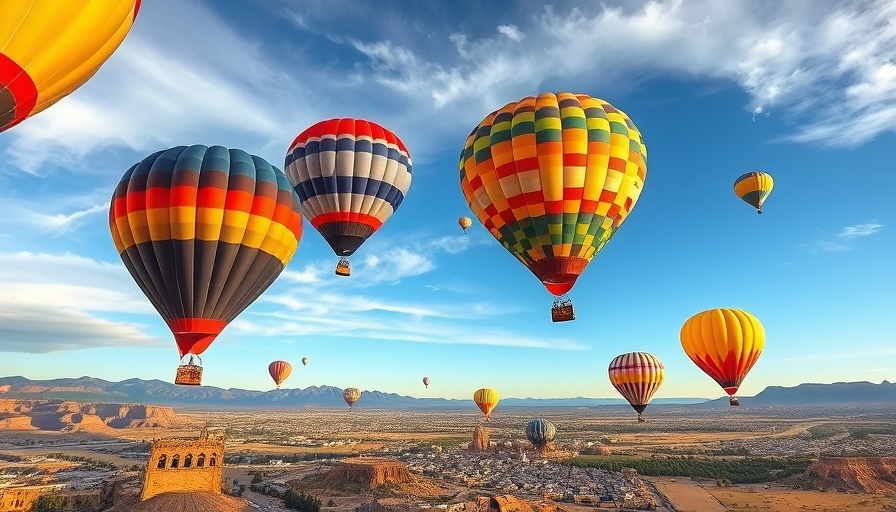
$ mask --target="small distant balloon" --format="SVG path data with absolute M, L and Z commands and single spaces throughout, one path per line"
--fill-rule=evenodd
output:
M 282 382 L 286 380 L 292 372 L 292 368 L 291 364 L 285 361 L 279 360 L 269 364 L 269 373 L 276 385 L 277 389 L 279 389 Z
M 430 377 L 426 376 L 423 378 L 423 382 L 426 388 L 427 388 L 431 381 Z
M 465 234 L 467 230 L 472 225 L 472 221 L 471 217 L 463 216 L 458 219 L 458 223 L 461 228 Z
M 305 366 L 307 366 L 309 362 L 309 358 L 307 357 L 303 357 L 302 360 L 302 364 Z
M 488 422 L 490 419 L 490 414 L 497 405 L 500 400 L 500 396 L 498 392 L 490 388 L 481 388 L 474 393 L 473 398 L 476 404 L 483 413 Z
M 346 388 L 343 392 L 343 397 L 345 401 L 351 409 L 354 404 L 358 401 L 361 395 L 361 391 L 356 388 Z
M 757 214 L 762 214 L 762 207 L 763 203 L 773 190 L 774 181 L 771 175 L 761 171 L 751 171 L 742 175 L 735 180 L 734 187 L 735 194 L 744 201 L 757 209 Z

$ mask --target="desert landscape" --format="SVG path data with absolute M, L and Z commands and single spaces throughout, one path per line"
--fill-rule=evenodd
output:
M 486 423 L 478 412 L 460 408 L 392 409 L 376 408 L 208 409 L 7 398 L 0 401 L 0 497 L 21 488 L 51 488 L 58 494 L 98 494 L 116 480 L 118 497 L 105 510 L 187 510 L 206 500 L 222 510 L 249 508 L 286 511 L 284 493 L 304 493 L 321 501 L 321 509 L 329 512 L 422 510 L 430 508 L 493 507 L 499 502 L 477 502 L 482 497 L 510 496 L 533 509 L 549 505 L 566 511 L 599 508 L 687 511 L 896 510 L 896 412 L 887 407 L 710 407 L 695 405 L 658 405 L 650 408 L 646 423 L 638 424 L 625 407 L 503 407 Z M 149 452 L 155 440 L 192 438 L 208 427 L 225 433 L 222 496 L 158 496 L 133 506 L 145 472 L 154 462 Z M 557 428 L 556 441 L 546 450 L 536 450 L 526 437 L 524 427 L 531 418 L 548 418 Z

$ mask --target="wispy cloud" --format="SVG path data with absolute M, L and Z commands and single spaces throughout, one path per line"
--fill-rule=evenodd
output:
M 875 221 L 869 223 L 847 226 L 841 229 L 834 239 L 825 240 L 816 242 L 813 246 L 824 251 L 833 252 L 847 251 L 852 250 L 852 246 L 848 243 L 854 240 L 872 235 L 880 231 L 885 226 Z
M 0 281 L 3 285 L 0 295 L 0 352 L 21 352 L 38 353 L 121 345 L 163 346 L 160 341 L 144 333 L 144 326 L 132 323 L 114 322 L 101 318 L 97 313 L 122 313 L 155 314 L 154 310 L 128 275 L 123 266 L 104 263 L 72 254 L 55 255 L 25 252 L 12 253 L 0 253 Z

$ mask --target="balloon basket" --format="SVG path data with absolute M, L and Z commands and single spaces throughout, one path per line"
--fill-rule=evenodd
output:
M 575 320 L 575 315 L 573 305 L 570 299 L 564 296 L 555 300 L 551 310 L 552 322 L 562 322 Z
M 736 407 L 740 406 L 739 401 L 737 398 L 732 396 L 729 400 L 730 404 L 730 406 L 735 407 Z
M 183 385 L 196 386 L 201 385 L 201 381 L 203 369 L 200 365 L 189 364 L 178 366 L 174 384 Z
M 345 277 L 350 276 L 351 270 L 349 261 L 345 258 L 341 258 L 337 264 L 335 270 L 335 274 L 341 276 Z

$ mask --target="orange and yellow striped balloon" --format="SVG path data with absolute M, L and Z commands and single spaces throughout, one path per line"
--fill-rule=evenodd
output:
M 290 363 L 280 360 L 270 363 L 269 368 L 269 373 L 275 383 L 277 388 L 279 389 L 281 384 L 289 377 L 292 371 L 292 367 Z
M 119 46 L 127 35 L 140 8 L 140 0 L 3 0 L 0 4 L 0 133 L 47 108 L 88 81 Z
M 552 294 L 559 296 L 568 292 L 593 257 L 604 247 L 624 221 L 639 198 L 647 172 L 646 150 L 640 133 L 628 116 L 605 101 L 582 94 L 564 93 L 544 93 L 508 104 L 487 116 L 469 135 L 460 157 L 459 174 L 461 189 L 475 216 L 496 239 L 534 274 Z
M 752 206 L 757 209 L 758 214 L 762 214 L 762 207 L 763 203 L 773 190 L 774 185 L 774 181 L 771 175 L 761 171 L 752 171 L 742 175 L 735 180 L 734 187 L 734 191 L 737 196 Z
M 718 383 L 732 398 L 732 405 L 737 405 L 734 396 L 742 382 L 761 354 L 765 343 L 765 331 L 759 320 L 749 313 L 740 309 L 718 308 L 701 312 L 688 319 L 681 328 L 680 339 L 685 352 L 697 366 Z
M 497 405 L 500 400 L 500 396 L 498 392 L 490 388 L 482 388 L 474 392 L 473 399 L 476 404 L 483 413 L 487 421 L 490 420 L 490 414 Z
M 617 390 L 630 404 L 637 413 L 640 421 L 644 411 L 655 393 L 663 383 L 665 376 L 664 364 L 655 356 L 646 352 L 631 352 L 617 356 L 612 360 L 608 368 L 609 380 Z

